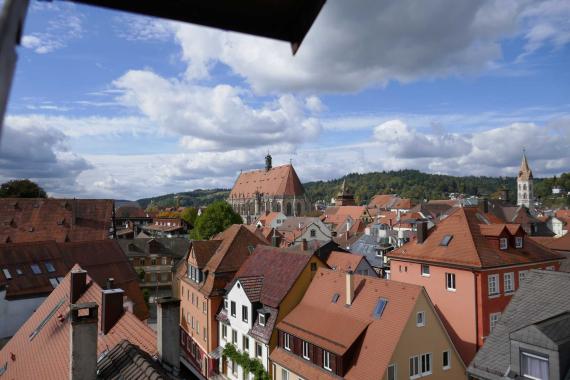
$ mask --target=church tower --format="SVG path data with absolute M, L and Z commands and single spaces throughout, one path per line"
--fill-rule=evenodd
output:
M 346 184 L 346 182 L 344 179 L 340 190 L 338 193 L 335 202 L 335 206 L 354 206 L 355 202 L 354 195 Z
M 525 150 L 523 148 L 523 155 L 522 160 L 517 179 L 517 205 L 522 206 L 520 205 L 530 208 L 534 199 L 533 190 L 533 175 L 528 163 Z

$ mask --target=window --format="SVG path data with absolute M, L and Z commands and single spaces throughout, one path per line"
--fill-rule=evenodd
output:
M 256 342 L 255 343 L 255 347 L 256 357 L 262 357 L 262 348 L 261 344 L 260 344 Z
M 12 279 L 12 276 L 9 270 L 5 268 L 1 271 L 3 271 L 4 275 L 8 281 L 9 280 Z
M 506 293 L 510 293 L 514 292 L 514 274 L 511 272 L 504 274 L 504 292 Z
M 157 277 L 156 273 L 151 273 L 150 276 L 150 280 L 151 282 L 155 282 L 157 281 Z
M 165 282 L 169 282 L 169 273 L 165 272 L 164 272 L 160 274 L 160 281 L 164 283 Z
M 422 354 L 421 357 L 421 368 L 422 376 L 424 376 L 428 375 L 432 373 L 431 368 L 431 361 L 432 357 L 431 353 L 426 353 L 428 354 Z
M 162 265 L 167 265 L 167 257 L 162 257 Z
M 380 298 L 374 310 L 374 311 L 373 315 L 375 319 L 380 319 L 385 309 L 388 302 L 388 300 L 383 298 Z
M 313 262 L 313 263 L 310 264 L 311 271 L 316 271 L 317 269 L 317 264 Z
M 497 313 L 491 313 L 490 316 L 490 332 L 492 332 L 501 315 L 501 313 L 499 312 Z
M 291 350 L 290 345 L 290 334 L 286 333 L 285 332 L 283 336 L 284 344 L 284 348 L 289 351 Z
M 22 275 L 23 273 L 21 269 L 17 268 L 16 271 L 17 275 Z
M 47 261 L 43 263 L 48 273 L 50 273 L 55 272 L 55 268 L 51 262 Z
M 203 338 L 206 342 L 207 338 L 207 330 L 205 326 L 203 329 Z
M 304 359 L 310 360 L 309 351 L 309 343 L 305 341 L 303 341 L 302 348 L 302 354 Z
M 488 294 L 489 296 L 493 296 L 499 294 L 499 286 L 498 281 L 499 281 L 497 273 L 493 275 L 489 275 L 488 278 Z
M 397 377 L 396 364 L 391 364 L 388 366 L 387 373 L 387 380 L 397 380 Z
M 327 370 L 331 371 L 330 360 L 330 352 L 323 350 L 323 368 Z
M 333 294 L 333 296 L 331 302 L 336 304 L 337 303 L 340 296 L 339 293 L 337 293 Z
M 310 237 L 316 237 L 316 230 L 312 229 L 310 231 Z
M 231 301 L 231 315 L 232 317 L 236 317 L 236 303 L 233 301 Z
M 196 320 L 196 333 L 199 337 L 200 331 L 199 322 L 200 321 Z
M 519 286 L 520 288 L 521 284 L 524 280 L 528 272 L 528 271 L 524 270 L 526 271 L 519 271 Z
M 194 329 L 195 329 L 195 323 L 194 318 L 195 317 L 191 316 L 191 328 Z
M 242 321 L 244 322 L 248 322 L 248 307 L 244 305 L 242 305 Z
M 151 258 L 151 265 L 154 265 L 152 266 L 156 265 L 157 261 L 156 262 L 156 258 Z
M 144 258 L 140 258 L 139 261 L 139 265 L 144 266 L 145 264 L 145 260 Z
M 419 377 L 420 372 L 419 363 L 419 356 L 411 356 L 409 360 L 409 375 L 411 379 Z
M 238 372 L 238 369 L 237 364 L 235 360 L 232 360 L 232 372 L 234 376 L 237 376 Z
M 245 351 L 249 351 L 249 337 L 245 335 L 243 336 L 242 337 L 242 342 L 243 350 Z
M 523 237 L 521 237 L 517 236 L 516 238 L 515 236 L 515 247 L 518 248 L 522 248 L 523 246 Z
M 423 264 L 421 266 L 421 275 L 427 277 L 431 276 L 430 275 L 430 269 L 429 265 Z
M 51 278 L 49 279 L 50 283 L 54 289 L 58 286 L 58 282 L 56 278 Z
M 228 308 L 228 300 L 226 299 L 224 299 L 224 308 L 227 312 Z
M 207 312 L 207 305 L 206 301 L 203 301 L 202 304 L 203 313 L 206 314 Z
M 223 324 L 222 325 L 222 335 L 223 339 L 227 339 L 227 325 Z
M 453 273 L 447 273 L 445 274 L 446 278 L 446 287 L 448 291 L 456 291 L 456 281 L 455 274 Z
M 238 339 L 237 335 L 237 331 L 232 329 L 232 344 L 236 345 L 237 346 Z
M 506 238 L 501 238 L 499 239 L 500 243 L 500 249 L 502 250 L 506 250 L 508 247 L 508 239 Z
M 417 327 L 421 327 L 425 326 L 425 312 L 423 311 L 419 312 L 418 312 L 416 316 L 416 325 Z
M 555 267 L 553 266 L 548 266 L 544 269 L 547 270 L 554 271 L 555 269 Z
M 265 314 L 259 314 L 259 325 L 261 326 L 265 326 L 266 320 L 266 318 Z
M 289 378 L 289 373 L 286 369 L 282 368 L 282 380 L 288 380 Z
M 450 351 L 448 350 L 444 351 L 443 350 L 442 362 L 442 366 L 444 370 L 450 369 L 451 367 L 451 362 Z
M 525 378 L 541 380 L 545 380 L 549 379 L 549 362 L 547 357 L 532 354 L 525 352 L 521 352 L 521 373 Z
M 448 246 L 453 237 L 453 235 L 444 235 L 440 243 L 441 246 Z
M 42 272 L 39 266 L 40 265 L 35 264 L 31 264 L 30 266 L 33 273 L 36 274 L 41 274 Z

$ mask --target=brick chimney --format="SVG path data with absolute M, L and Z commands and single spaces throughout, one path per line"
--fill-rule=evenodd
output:
M 72 304 L 76 303 L 78 299 L 82 296 L 85 291 L 87 287 L 87 282 L 86 284 L 87 276 L 87 272 L 84 270 L 76 270 L 71 272 L 70 285 L 70 303 Z
M 347 273 L 346 271 L 346 306 L 350 306 L 353 302 L 354 296 L 354 277 L 353 272 L 349 266 Z
M 69 368 L 70 369 L 69 376 L 70 380 L 95 380 L 97 377 L 97 353 L 98 331 L 97 327 L 98 317 L 98 305 L 94 302 L 79 304 L 70 304 L 70 321 L 71 327 L 70 331 Z
M 427 227 L 427 222 L 425 221 L 418 221 L 416 225 L 416 240 L 418 244 L 423 244 L 427 238 L 427 232 L 428 234 Z
M 124 313 L 123 300 L 124 291 L 121 289 L 106 289 L 102 291 L 102 305 L 101 326 L 101 330 L 103 334 L 107 334 Z
M 162 297 L 157 300 L 157 346 L 160 362 L 177 375 L 180 365 L 180 346 L 176 343 L 179 338 L 180 306 L 180 300 L 172 297 Z

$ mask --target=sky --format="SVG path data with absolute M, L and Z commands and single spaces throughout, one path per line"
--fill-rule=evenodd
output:
M 0 144 L 0 181 L 27 177 L 39 183 L 51 196 L 68 197 L 131 199 L 202 188 L 231 187 L 240 171 L 262 168 L 265 155 L 270 152 L 275 166 L 292 162 L 302 181 L 337 178 L 349 173 L 406 169 L 454 175 L 516 176 L 524 147 L 536 177 L 553 176 L 570 170 L 570 2 L 566 0 L 439 0 L 425 1 L 353 0 L 328 0 L 295 56 L 285 42 L 59 1 L 49 2 L 31 1 Z

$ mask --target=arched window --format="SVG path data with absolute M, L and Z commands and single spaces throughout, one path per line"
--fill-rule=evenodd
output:
M 291 216 L 292 212 L 292 208 L 291 203 L 287 203 L 286 208 L 286 214 L 287 216 Z
M 523 186 L 523 190 L 527 190 L 527 187 L 525 183 Z
M 518 187 L 519 187 L 519 190 L 522 190 L 522 186 L 520 183 Z
M 296 215 L 297 217 L 301 216 L 301 203 L 299 202 L 297 202 L 296 207 Z
M 527 199 L 527 193 L 525 193 L 527 192 L 523 193 L 523 199 Z

